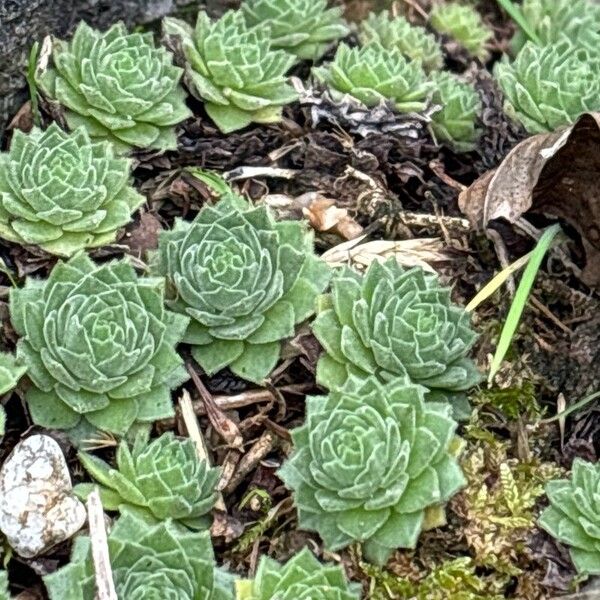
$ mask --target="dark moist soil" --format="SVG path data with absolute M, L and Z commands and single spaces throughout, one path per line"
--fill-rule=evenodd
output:
M 317 536 L 298 530 L 291 497 L 274 473 L 290 449 L 289 430 L 303 421 L 305 394 L 320 393 L 313 381 L 319 345 L 306 329 L 290 342 L 286 357 L 271 378 L 271 397 L 252 402 L 254 387 L 225 371 L 210 378 L 198 371 L 209 392 L 216 396 L 246 395 L 247 405 L 221 414 L 236 423 L 244 439 L 243 452 L 227 446 L 203 413 L 200 397 L 191 381 L 185 386 L 194 399 L 214 462 L 234 473 L 223 495 L 228 512 L 216 513 L 213 535 L 218 561 L 241 575 L 252 572 L 261 553 L 283 561 L 306 544 L 323 557 L 340 560 L 354 579 L 364 582 L 365 598 L 433 598 L 426 587 L 440 570 L 445 573 L 456 558 L 470 561 L 472 581 L 463 566 L 454 574 L 453 587 L 433 585 L 442 598 L 470 592 L 465 598 L 546 598 L 567 593 L 574 573 L 565 552 L 533 524 L 545 500 L 539 492 L 531 504 L 531 527 L 499 527 L 489 548 L 476 528 L 483 518 L 470 503 L 470 494 L 484 487 L 490 491 L 487 507 L 493 512 L 502 512 L 502 493 L 497 497 L 500 464 L 543 481 L 545 474 L 568 468 L 575 457 L 596 460 L 600 441 L 600 420 L 593 408 L 584 409 L 567 418 L 562 437 L 557 423 L 542 425 L 539 420 L 562 409 L 559 400 L 571 405 L 600 388 L 600 298 L 579 281 L 557 253 L 551 253 L 539 275 L 506 362 L 493 389 L 483 387 L 472 395 L 477 415 L 460 430 L 467 442 L 465 460 L 477 455 L 484 461 L 467 489 L 450 503 L 447 527 L 423 535 L 416 552 L 398 551 L 384 571 L 362 564 L 357 547 L 332 555 L 324 553 Z M 447 44 L 449 69 L 468 73 L 476 84 L 485 108 L 481 125 L 484 132 L 476 152 L 461 155 L 434 143 L 422 121 L 388 113 L 352 115 L 319 93 L 286 109 L 284 122 L 275 126 L 254 126 L 224 137 L 205 116 L 201 103 L 190 102 L 196 116 L 181 126 L 178 151 L 160 155 L 138 153 L 134 177 L 149 203 L 116 244 L 92 253 L 99 260 L 128 254 L 143 261 L 146 251 L 156 247 L 158 231 L 170 227 L 175 217 L 193 218 L 203 204 L 213 198 L 209 189 L 182 168 L 196 166 L 228 173 L 240 189 L 258 203 L 278 194 L 289 202 L 280 214 L 301 218 L 303 212 L 293 200 L 316 192 L 346 209 L 373 239 L 402 240 L 433 237 L 443 239 L 446 258 L 435 264 L 443 281 L 453 287 L 456 301 L 464 305 L 502 268 L 490 237 L 459 224 L 458 191 L 498 164 L 525 133 L 503 115 L 501 96 L 488 73 L 451 44 Z M 67 543 L 32 561 L 13 557 L 7 565 L 15 591 L 27 590 L 23 598 L 44 598 L 39 576 L 67 561 L 71 543 Z M 510 304 L 511 296 L 502 290 L 480 306 L 473 318 L 481 337 L 477 349 L 478 364 L 485 372 Z M 47 276 L 56 260 L 38 251 L 0 242 L 0 256 L 21 281 L 26 275 Z M 3 400 L 8 414 L 7 433 L 0 445 L 0 460 L 4 460 L 21 436 L 34 431 L 18 392 Z M 505 222 L 493 225 L 505 244 L 510 262 L 532 249 L 533 241 Z M 497 49 L 505 48 L 512 30 L 491 1 L 480 3 L 487 20 L 495 27 Z M 5 324 L 1 349 L 13 350 L 16 338 L 7 321 L 8 278 L 0 271 L 0 318 Z M 60 432 L 51 432 L 67 453 L 75 482 L 85 478 L 69 444 Z M 346 240 L 332 232 L 316 233 L 320 253 Z M 265 176 L 247 177 L 245 166 L 292 170 L 292 176 L 284 179 L 277 170 Z M 582 267 L 583 251 L 576 234 L 562 249 Z M 186 434 L 180 416 L 172 422 L 156 423 L 157 433 L 169 429 Z M 25 105 L 12 126 L 27 129 L 31 126 L 31 114 Z M 436 216 L 427 224 L 406 220 L 406 213 Z M 349 2 L 351 11 L 365 10 L 365 1 Z M 309 65 L 301 65 L 295 74 L 305 80 Z M 100 452 L 112 459 L 112 447 Z M 10 130 L 0 146 L 8 147 Z

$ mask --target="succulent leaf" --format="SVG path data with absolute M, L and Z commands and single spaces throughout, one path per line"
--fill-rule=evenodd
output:
M 78 456 L 84 467 L 98 484 L 104 508 L 110 510 L 120 510 L 131 506 L 145 511 L 158 520 L 171 519 L 193 529 L 205 529 L 210 525 L 209 515 L 216 501 L 216 487 L 219 477 L 219 469 L 210 467 L 208 463 L 199 459 L 193 441 L 189 438 L 177 439 L 171 431 L 148 443 L 144 435 L 138 435 L 132 449 L 125 440 L 120 443 L 116 456 L 116 470 L 102 460 L 82 451 Z M 81 484 L 75 487 L 75 493 L 85 499 L 96 484 Z
M 276 222 L 265 207 L 253 208 L 241 198 L 229 195 L 214 206 L 205 206 L 192 223 L 178 221 L 171 232 L 161 232 L 156 271 L 167 278 L 171 293 L 167 303 L 174 310 L 191 317 L 191 323 L 184 338 L 185 342 L 193 345 L 192 355 L 209 375 L 227 367 L 244 379 L 259 382 L 269 375 L 280 357 L 281 340 L 293 336 L 296 325 L 314 313 L 317 296 L 323 291 L 329 281 L 329 268 L 314 253 L 312 236 L 301 223 L 293 221 Z
M 465 481 L 457 461 L 451 451 L 456 423 L 451 417 L 449 405 L 444 403 L 425 403 L 423 388 L 398 378 L 385 385 L 371 377 L 363 380 L 351 379 L 343 388 L 330 392 L 327 397 L 307 397 L 305 424 L 291 432 L 295 451 L 277 473 L 292 493 L 298 510 L 300 528 L 318 532 L 329 550 L 338 550 L 355 541 L 362 541 L 365 558 L 377 564 L 384 564 L 395 548 L 414 548 L 425 523 L 428 511 L 436 510 L 463 486 Z
M 430 34 L 425 28 L 412 25 L 403 15 L 393 16 L 386 10 L 378 14 L 372 13 L 360 24 L 360 39 L 363 45 L 372 42 L 379 42 L 383 47 L 388 49 L 397 48 L 406 58 L 419 61 L 426 71 L 441 69 L 444 63 L 444 59 L 441 47 L 434 35 Z
M 593 55 L 583 48 L 574 46 L 565 37 L 559 42 L 543 47 L 537 46 L 528 41 L 512 63 L 504 59 L 495 66 L 495 76 L 505 96 L 505 111 L 513 118 L 522 123 L 529 133 L 534 134 L 548 132 L 573 123 L 584 112 L 600 110 L 600 55 Z
M 149 521 L 136 512 L 125 510 L 108 535 L 108 547 L 116 593 L 119 600 L 233 600 L 233 591 L 229 578 L 216 568 L 209 532 L 191 532 L 178 526 L 170 519 L 161 522 Z M 87 536 L 80 536 L 75 540 L 70 563 L 43 579 L 51 600 L 90 600 L 95 597 L 95 580 L 90 541 Z
M 314 68 L 313 73 L 318 80 L 328 85 L 333 96 L 341 98 L 347 95 L 352 96 L 368 107 L 374 107 L 385 101 L 390 101 L 400 113 L 424 110 L 435 85 L 428 80 L 420 63 L 406 59 L 397 47 L 386 49 L 378 42 L 372 42 L 360 48 L 351 48 L 343 42 L 339 45 L 334 59 L 329 65 Z
M 600 46 L 600 6 L 588 0 L 524 0 L 521 6 L 522 14 L 539 39 L 542 46 L 548 46 L 560 41 L 565 34 L 574 45 L 584 47 L 593 53 L 597 53 Z M 512 41 L 512 47 L 517 52 L 523 47 L 527 40 L 527 36 L 521 31 L 517 31 Z
M 433 102 L 441 106 L 441 110 L 432 115 L 431 128 L 439 141 L 447 142 L 457 150 L 464 152 L 474 150 L 480 132 L 476 127 L 477 120 L 483 109 L 479 95 L 472 85 L 464 82 L 456 75 L 446 72 L 434 72 L 431 76 L 437 87 L 433 97 Z
M 0 600 L 10 600 L 11 596 L 9 592 L 8 585 L 8 578 L 6 570 L 0 570 Z
M 10 391 L 16 387 L 20 379 L 27 371 L 27 366 L 23 365 L 17 358 L 17 357 L 9 353 L 0 352 L 0 396 Z
M 539 519 L 540 526 L 559 541 L 569 547 L 570 555 L 578 572 L 583 574 L 600 575 L 600 462 L 592 463 L 579 459 L 574 460 L 570 479 L 549 481 L 545 490 L 551 504 L 542 513 Z
M 297 99 L 297 94 L 287 82 L 286 73 L 295 61 L 295 57 L 281 50 L 273 50 L 271 46 L 270 29 L 268 24 L 253 26 L 247 24 L 241 11 L 229 11 L 217 21 L 212 21 L 205 12 L 200 11 L 194 30 L 186 22 L 173 18 L 163 18 L 164 35 L 173 36 L 180 39 L 186 62 L 187 81 L 193 95 L 203 101 L 208 114 L 222 132 L 227 133 L 243 128 L 252 123 L 278 123 L 282 117 L 282 107 Z
M 471 54 L 482 61 L 486 61 L 489 57 L 487 46 L 493 36 L 492 31 L 486 26 L 477 10 L 472 6 L 452 2 L 448 3 L 439 3 L 434 6 L 430 14 L 430 26 L 439 33 L 447 35 L 459 43 Z
M 294 55 L 300 59 L 304 59 L 316 61 L 323 55 L 331 44 L 349 34 L 349 28 L 342 16 L 342 7 L 327 8 L 327 0 L 245 0 L 241 6 L 246 22 L 251 26 L 265 24 L 270 27 L 271 44 L 273 48 L 278 48 Z
M 131 214 L 146 200 L 128 184 L 131 164 L 128 159 L 115 157 L 112 145 L 106 141 L 91 142 L 87 131 L 83 126 L 68 134 L 54 123 L 45 132 L 35 129 L 27 135 L 16 129 L 9 152 L 0 153 L 0 237 L 19 244 L 33 244 L 52 254 L 69 257 L 80 250 L 109 244 L 115 240 L 118 230 L 131 220 Z
M 82 21 L 77 28 L 71 42 L 55 41 L 53 49 L 53 68 L 48 69 L 39 79 L 39 85 L 46 94 L 66 107 L 69 126 L 74 129 L 81 125 L 85 126 L 92 137 L 101 137 L 110 140 L 121 153 L 136 147 L 163 150 L 176 148 L 175 125 L 192 115 L 185 103 L 185 91 L 179 86 L 182 70 L 172 64 L 172 55 L 163 48 L 155 45 L 151 33 L 128 33 L 123 23 L 117 23 L 105 32 L 96 31 Z
M 321 564 L 308 549 L 304 548 L 283 565 L 265 556 L 261 557 L 255 578 L 251 580 L 240 580 L 236 582 L 236 600 L 359 600 L 361 587 L 357 584 L 349 584 L 343 570 L 340 566 L 328 564 Z
M 350 376 L 362 378 L 372 375 L 384 383 L 407 375 L 411 381 L 430 389 L 429 399 L 440 399 L 467 390 L 480 381 L 481 377 L 469 354 L 477 336 L 470 327 L 470 318 L 464 309 L 452 303 L 449 289 L 441 286 L 435 276 L 418 267 L 408 270 L 403 269 L 393 258 L 384 263 L 372 262 L 364 277 L 346 267 L 333 277 L 331 294 L 325 297 L 312 327 L 315 335 L 325 350 L 317 365 L 317 382 L 330 389 L 343 385 Z
M 66 262 L 58 262 L 47 280 L 28 279 L 24 287 L 10 291 L 10 310 L 13 327 L 20 336 L 16 354 L 29 369 L 28 376 L 33 385 L 28 389 L 26 398 L 33 421 L 44 428 L 70 429 L 85 423 L 92 427 L 123 436 L 134 424 L 151 422 L 174 415 L 169 391 L 189 378 L 175 347 L 187 327 L 188 319 L 164 309 L 164 279 L 139 278 L 126 260 L 110 262 L 97 267 L 85 254 L 79 254 Z

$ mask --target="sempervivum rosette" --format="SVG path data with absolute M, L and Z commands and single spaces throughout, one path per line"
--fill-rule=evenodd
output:
M 170 391 L 189 377 L 175 349 L 188 323 L 188 319 L 164 309 L 164 279 L 139 278 L 131 265 L 123 260 L 96 266 L 86 255 L 77 255 L 67 262 L 57 264 L 47 280 L 29 279 L 23 289 L 11 289 L 10 308 L 13 327 L 21 337 L 18 343 L 17 356 L 29 367 L 28 376 L 32 384 L 25 395 L 33 421 L 42 427 L 66 429 L 78 428 L 73 434 L 93 427 L 123 436 L 134 423 L 148 423 L 174 415 Z
M 266 24 L 270 27 L 271 45 L 275 48 L 280 48 L 302 59 L 318 60 L 332 43 L 345 36 L 350 32 L 349 28 L 342 16 L 343 8 L 338 6 L 327 8 L 327 0 L 246 0 L 240 5 L 248 25 Z
M 0 237 L 21 244 L 33 244 L 52 254 L 70 256 L 81 249 L 101 246 L 115 241 L 118 230 L 131 220 L 131 214 L 146 200 L 129 185 L 131 163 L 128 159 L 115 157 L 111 143 L 104 141 L 92 143 L 85 128 L 81 127 L 70 134 L 63 131 L 54 123 L 45 131 L 34 129 L 27 135 L 16 129 L 9 152 L 0 153 Z
M 171 518 L 193 529 L 207 528 L 210 523 L 209 515 L 217 498 L 216 487 L 220 472 L 198 457 L 195 444 L 190 438 L 178 439 L 171 432 L 167 432 L 149 443 L 143 433 L 137 436 L 131 449 L 125 440 L 121 442 L 116 453 L 116 469 L 112 468 L 100 458 L 84 452 L 79 452 L 79 459 L 92 478 L 98 482 L 100 494 L 105 509 L 118 510 L 129 507 L 139 508 L 159 520 Z M 96 483 L 76 485 L 74 492 L 85 499 L 96 486 Z
M 360 585 L 355 583 L 349 584 L 343 570 L 340 566 L 328 564 L 321 564 L 308 549 L 304 548 L 283 565 L 265 556 L 261 557 L 254 579 L 250 580 L 237 580 L 236 585 L 236 600 L 358 600 L 360 596 Z
M 372 375 L 385 382 L 406 376 L 430 390 L 429 399 L 443 398 L 468 389 L 480 381 L 480 376 L 469 354 L 477 336 L 470 326 L 470 317 L 464 309 L 452 303 L 449 289 L 441 286 L 435 276 L 418 267 L 406 271 L 392 258 L 383 264 L 372 262 L 364 277 L 346 267 L 333 278 L 331 293 L 322 299 L 319 313 L 313 325 L 313 331 L 325 349 L 317 368 L 317 380 L 327 388 L 342 386 L 349 376 L 365 377 Z
M 408 60 L 397 47 L 385 48 L 378 42 L 372 42 L 360 48 L 351 48 L 343 43 L 339 45 L 334 59 L 330 64 L 312 69 L 316 78 L 327 85 L 335 99 L 342 99 L 347 95 L 354 97 L 367 107 L 374 107 L 388 100 L 398 112 L 419 111 L 425 109 L 435 85 L 428 81 L 420 62 Z
M 125 511 L 112 528 L 108 537 L 108 549 L 116 594 L 119 600 L 234 600 L 230 576 L 216 568 L 209 532 L 190 532 L 168 520 L 160 522 L 149 521 L 134 511 Z M 75 541 L 69 563 L 50 575 L 43 578 L 51 600 L 92 600 L 96 593 L 96 580 L 89 536 L 80 536 Z
M 494 73 L 505 97 L 505 111 L 524 126 L 530 134 L 544 133 L 574 123 L 582 113 L 600 110 L 600 57 L 581 47 L 574 46 L 568 39 L 563 37 L 560 41 L 547 46 L 539 47 L 528 41 L 512 63 L 505 59 L 496 64 Z
M 306 407 L 306 424 L 292 431 L 294 452 L 279 471 L 279 475 L 293 492 L 300 528 L 318 532 L 329 550 L 341 549 L 356 541 L 362 542 L 365 557 L 372 562 L 383 565 L 395 548 L 414 548 L 422 529 L 444 523 L 441 506 L 466 483 L 454 454 L 456 422 L 450 417 L 450 407 L 446 404 L 424 403 L 424 388 L 398 380 L 384 386 L 371 377 L 365 380 L 350 380 L 344 388 L 331 392 L 327 397 L 308 397 Z
M 213 207 L 205 206 L 193 222 L 177 221 L 173 231 L 160 233 L 157 271 L 166 277 L 170 288 L 169 307 L 192 318 L 183 341 L 192 345 L 192 354 L 209 375 L 227 366 L 236 374 L 251 381 L 260 382 L 270 373 L 279 359 L 282 339 L 294 336 L 295 325 L 314 313 L 316 296 L 326 287 L 329 277 L 329 268 L 313 252 L 313 237 L 302 222 L 291 221 L 275 222 L 266 207 L 252 208 L 241 198 L 229 195 Z
M 66 118 L 72 129 L 84 124 L 91 136 L 108 138 L 121 153 L 130 150 L 132 146 L 163 150 L 176 148 L 175 125 L 192 115 L 185 103 L 185 91 L 179 86 L 182 70 L 172 64 L 172 55 L 164 49 L 155 45 L 152 33 L 128 33 L 123 23 L 114 24 L 107 32 L 96 31 L 81 21 L 70 43 L 55 39 L 53 47 L 53 68 L 48 69 L 39 79 L 40 86 L 47 95 L 68 108 Z
M 283 106 L 297 99 L 297 94 L 287 82 L 286 74 L 295 61 L 295 57 L 281 50 L 272 50 L 269 24 L 251 26 L 247 24 L 241 11 L 229 11 L 217 21 L 212 21 L 205 12 L 199 12 L 194 30 L 184 21 L 172 18 L 165 18 L 162 23 L 165 34 L 179 39 L 186 59 L 187 81 L 191 91 L 197 98 L 204 101 L 207 113 L 223 133 L 228 133 L 253 123 L 273 123 L 281 120 Z
M 573 463 L 571 478 L 547 482 L 546 493 L 550 501 L 550 506 L 543 511 L 538 523 L 560 542 L 568 546 L 571 558 L 578 572 L 587 574 L 600 575 L 600 462 L 592 463 L 577 458 Z

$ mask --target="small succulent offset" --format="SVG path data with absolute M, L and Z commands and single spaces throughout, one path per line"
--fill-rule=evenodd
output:
M 280 356 L 282 339 L 294 336 L 295 325 L 314 313 L 317 296 L 323 291 L 329 281 L 329 267 L 314 254 L 313 237 L 301 222 L 293 221 L 275 222 L 266 207 L 253 208 L 242 198 L 230 194 L 213 207 L 205 206 L 193 222 L 177 221 L 173 230 L 160 234 L 157 272 L 167 278 L 170 293 L 167 302 L 172 309 L 192 318 L 183 341 L 193 346 L 192 355 L 207 373 L 212 374 L 228 366 L 237 376 L 258 383 L 270 374 Z
M 350 95 L 368 107 L 374 107 L 385 101 L 391 102 L 398 112 L 408 112 L 424 110 L 434 88 L 434 84 L 428 80 L 420 62 L 407 60 L 397 47 L 386 49 L 378 42 L 372 42 L 360 48 L 351 48 L 342 42 L 338 47 L 334 60 L 328 65 L 312 69 L 318 80 L 328 85 L 334 98 L 342 99 L 345 95 Z
M 176 148 L 176 138 L 174 126 L 192 115 L 185 103 L 185 91 L 178 85 L 183 70 L 173 65 L 171 53 L 154 44 L 152 33 L 128 33 L 123 23 L 117 23 L 105 32 L 98 32 L 82 21 L 78 26 L 71 42 L 56 40 L 53 47 L 53 68 L 48 69 L 39 79 L 39 85 L 46 95 L 67 107 L 66 119 L 72 129 L 84 124 L 92 137 L 106 138 L 114 144 L 118 151 L 125 152 L 134 147 L 163 150 Z
M 433 96 L 433 102 L 441 106 L 441 110 L 432 115 L 431 127 L 437 139 L 443 142 L 447 142 L 458 151 L 466 152 L 474 149 L 480 133 L 476 126 L 478 118 L 482 111 L 482 105 L 480 97 L 472 85 L 462 81 L 459 77 L 452 73 L 439 71 L 431 74 L 432 80 L 436 83 L 437 89 Z
M 219 477 L 219 469 L 210 467 L 207 462 L 199 459 L 194 443 L 190 438 L 178 439 L 170 431 L 148 443 L 146 435 L 137 434 L 131 451 L 126 441 L 121 441 L 116 454 L 116 470 L 99 458 L 86 452 L 79 452 L 80 461 L 90 476 L 100 485 L 99 490 L 104 508 L 108 510 L 120 510 L 131 506 L 143 510 L 158 520 L 171 519 L 193 529 L 204 529 L 210 526 L 209 516 L 217 497 L 216 487 Z M 84 499 L 97 487 L 94 483 L 75 485 L 74 492 Z
M 439 33 L 447 35 L 459 43 L 471 54 L 482 61 L 486 61 L 489 56 L 487 45 L 493 36 L 492 31 L 486 26 L 477 10 L 472 6 L 452 2 L 448 3 L 439 3 L 434 6 L 430 14 L 430 26 Z
M 600 110 L 600 56 L 594 55 L 581 47 L 575 47 L 564 37 L 560 42 L 542 48 L 529 42 L 523 47 L 513 62 L 504 59 L 495 66 L 495 76 L 505 96 L 505 112 L 522 124 L 530 134 L 545 133 L 573 123 L 584 112 Z
M 108 536 L 108 547 L 114 584 L 117 596 L 120 600 L 233 600 L 233 591 L 229 576 L 216 568 L 209 532 L 189 532 L 176 525 L 169 519 L 158 523 L 149 521 L 134 511 L 125 511 L 116 522 Z M 95 573 L 91 553 L 91 544 L 88 536 L 76 537 L 69 563 L 55 572 L 43 578 L 50 600 L 91 600 L 96 594 Z
M 170 391 L 189 377 L 175 348 L 187 327 L 188 319 L 164 309 L 164 280 L 156 278 L 139 278 L 130 264 L 124 260 L 95 265 L 87 256 L 80 254 L 67 261 L 56 264 L 47 280 L 29 279 L 24 287 L 10 291 L 10 310 L 13 327 L 20 337 L 16 354 L 29 369 L 28 376 L 33 385 L 27 391 L 26 398 L 33 421 L 42 427 L 74 430 L 73 437 L 86 426 L 123 436 L 135 423 L 146 424 L 174 415 Z
M 372 377 L 365 380 L 351 379 L 344 388 L 333 391 L 326 397 L 308 397 L 306 403 L 306 423 L 291 432 L 295 450 L 279 471 L 279 476 L 292 491 L 297 508 L 300 528 L 320 533 L 327 549 L 334 551 L 345 547 L 356 540 L 362 542 L 365 558 L 377 564 L 384 564 L 395 548 L 414 548 L 421 530 L 445 523 L 441 507 L 466 483 L 454 454 L 456 422 L 451 418 L 449 405 L 442 403 L 425 403 L 423 388 L 398 379 L 384 386 Z
M 385 11 L 378 14 L 372 13 L 360 24 L 359 36 L 362 43 L 378 42 L 386 49 L 397 48 L 406 57 L 420 62 L 426 71 L 430 71 L 443 68 L 444 59 L 441 47 L 435 37 L 424 28 L 412 25 L 406 18 L 400 15 L 392 16 L 389 12 Z
M 428 399 L 434 400 L 451 398 L 477 384 L 481 376 L 469 354 L 477 336 L 471 328 L 469 315 L 464 309 L 452 303 L 449 289 L 441 286 L 435 276 L 418 267 L 406 270 L 397 263 L 394 258 L 382 264 L 373 262 L 363 277 L 346 266 L 333 277 L 331 293 L 321 299 L 319 313 L 312 326 L 315 335 L 325 350 L 317 365 L 317 382 L 330 389 L 341 387 L 351 375 L 362 379 L 372 374 L 383 383 L 407 376 L 412 381 L 429 389 Z
M 241 6 L 246 22 L 251 26 L 265 24 L 270 26 L 272 47 L 281 49 L 299 58 L 316 61 L 323 55 L 331 44 L 349 34 L 350 30 L 342 15 L 343 7 L 336 7 L 328 8 L 327 0 L 245 0 Z
M 237 580 L 236 585 L 236 600 L 360 600 L 360 585 L 355 583 L 349 584 L 342 568 L 337 565 L 321 564 L 308 549 L 304 548 L 283 565 L 265 556 L 261 558 L 255 577 L 251 580 Z
M 114 242 L 118 230 L 131 220 L 131 214 L 146 200 L 129 185 L 131 163 L 128 159 L 115 157 L 111 143 L 105 141 L 91 142 L 86 129 L 81 127 L 68 134 L 52 123 L 46 131 L 34 129 L 27 135 L 16 129 L 9 152 L 0 153 L 0 237 L 21 244 L 33 244 L 52 254 L 70 256 L 82 249 L 102 246 Z
M 541 46 L 551 45 L 558 42 L 565 34 L 575 46 L 582 46 L 593 52 L 597 52 L 600 44 L 600 6 L 588 0 L 524 0 L 521 6 L 522 13 L 529 26 L 538 39 Z M 528 39 L 526 34 L 522 31 L 517 31 L 512 40 L 512 48 L 517 51 L 521 49 Z
M 572 466 L 571 479 L 550 481 L 546 486 L 546 493 L 550 501 L 550 506 L 543 511 L 539 519 L 540 526 L 562 543 L 568 546 L 571 558 L 578 572 L 593 575 L 600 575 L 600 462 L 592 463 L 576 458 Z
M 214 23 L 205 12 L 199 12 L 194 30 L 184 21 L 173 18 L 163 18 L 163 29 L 165 34 L 179 38 L 186 60 L 187 82 L 192 93 L 205 103 L 205 110 L 222 132 L 227 133 L 243 128 L 252 123 L 274 123 L 282 120 L 282 107 L 297 99 L 297 94 L 287 82 L 286 74 L 295 61 L 295 57 L 281 50 L 271 49 L 270 27 L 266 24 L 251 26 L 247 24 L 241 11 L 229 11 Z

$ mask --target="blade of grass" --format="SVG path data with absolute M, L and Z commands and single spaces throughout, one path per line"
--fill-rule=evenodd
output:
M 30 97 L 32 115 L 34 124 L 39 127 L 41 122 L 38 104 L 38 100 L 36 78 L 36 72 L 39 53 L 39 44 L 36 40 L 32 46 L 29 56 L 27 73 L 26 78 L 28 86 Z
M 561 419 L 565 418 L 574 412 L 579 410 L 594 400 L 600 397 L 600 390 L 587 396 L 580 401 L 570 406 L 566 409 L 558 413 L 554 416 L 541 420 L 540 423 L 549 423 Z
M 197 179 L 201 181 L 212 189 L 216 194 L 220 196 L 232 193 L 232 189 L 226 181 L 216 172 L 196 167 L 185 167 L 184 170 Z
M 509 348 L 519 323 L 530 292 L 543 259 L 553 240 L 560 230 L 560 226 L 556 224 L 546 230 L 540 238 L 533 251 L 518 287 L 501 332 L 496 351 L 491 364 L 488 379 L 488 383 L 492 382 Z
M 519 270 L 527 264 L 531 257 L 532 253 L 530 252 L 515 261 L 496 275 L 480 290 L 466 306 L 466 310 L 470 312 L 474 310 L 502 286 L 510 276 Z
M 513 3 L 512 0 L 497 0 L 498 3 L 517 24 L 524 32 L 531 41 L 540 46 L 541 41 L 524 16 L 519 6 Z

